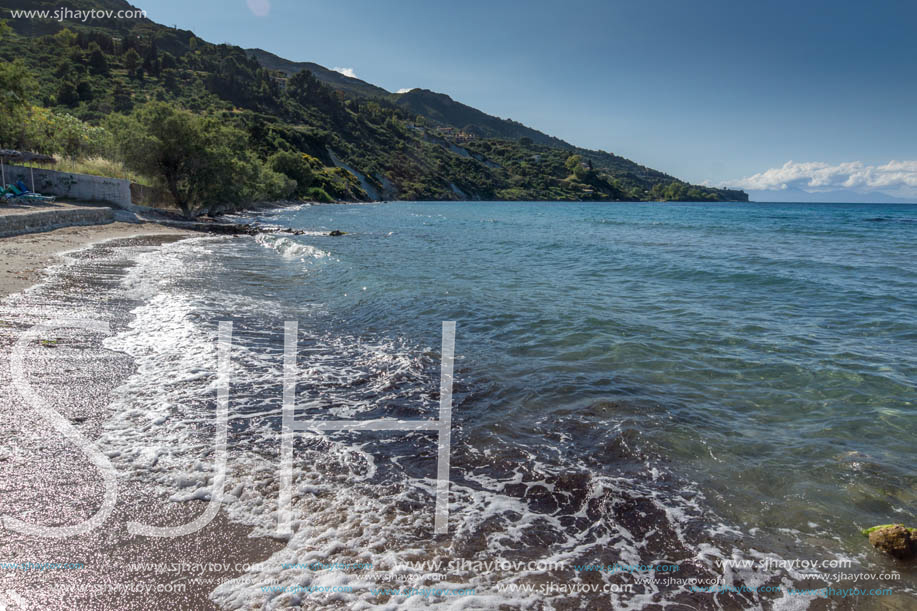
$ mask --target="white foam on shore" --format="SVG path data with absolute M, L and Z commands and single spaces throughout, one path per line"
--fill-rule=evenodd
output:
M 679 555 L 666 559 L 674 563 L 692 563 L 705 573 L 713 573 L 716 559 L 749 557 L 718 539 L 738 539 L 737 529 L 717 522 L 703 510 L 702 496 L 692 485 L 664 488 L 659 483 L 668 477 L 662 465 L 646 459 L 644 478 L 600 473 L 579 458 L 545 462 L 543 448 L 515 445 L 513 463 L 507 468 L 499 445 L 462 448 L 464 462 L 452 466 L 462 476 L 451 484 L 449 538 L 432 537 L 436 437 L 427 433 L 396 433 L 381 441 L 350 433 L 297 433 L 293 483 L 294 533 L 284 548 L 246 573 L 213 589 L 211 599 L 223 609 L 282 609 L 294 606 L 366 609 L 378 607 L 369 587 L 398 585 L 351 572 L 282 568 L 281 563 L 373 563 L 375 573 L 393 572 L 417 579 L 401 586 L 472 588 L 481 593 L 470 597 L 392 597 L 386 608 L 498 608 L 550 608 L 572 604 L 571 595 L 497 591 L 497 585 L 582 581 L 573 571 L 450 572 L 442 582 L 402 566 L 402 562 L 518 559 L 585 564 L 612 553 L 621 563 L 647 562 L 647 549 L 663 532 Z M 127 295 L 142 300 L 126 330 L 105 340 L 105 347 L 129 354 L 138 369 L 114 394 L 112 414 L 98 443 L 121 474 L 149 485 L 152 493 L 177 502 L 208 500 L 213 490 L 212 456 L 216 389 L 216 311 L 257 316 L 272 304 L 250 296 L 185 290 L 175 284 L 189 268 L 203 275 L 219 272 L 217 244 L 193 240 L 142 253 L 121 284 Z M 357 419 L 396 403 L 413 418 L 436 417 L 437 361 L 431 350 L 387 337 L 362 338 L 336 335 L 309 338 L 303 328 L 296 414 L 339 419 Z M 232 351 L 233 374 L 230 395 L 230 459 L 223 510 L 232 522 L 253 526 L 252 536 L 273 536 L 277 524 L 280 391 L 283 352 L 252 344 L 252 331 L 238 328 Z M 660 519 L 651 532 L 641 533 L 615 519 L 625 501 L 636 497 Z M 652 603 L 665 605 L 676 592 L 649 585 L 642 594 L 608 598 L 615 608 L 638 609 Z M 527 493 L 538 486 L 571 500 L 568 514 L 533 511 Z M 313 586 L 351 585 L 353 593 L 264 592 L 261 585 Z M 419 456 L 429 461 L 429 476 L 409 477 L 401 464 Z M 700 524 L 718 531 L 716 539 L 699 545 L 689 529 Z M 766 583 L 742 570 L 732 568 L 726 583 Z M 556 482 L 570 473 L 589 474 L 585 482 L 563 491 Z M 456 415 L 453 433 L 457 448 L 463 437 L 463 417 Z M 285 239 L 268 236 L 257 242 L 284 255 L 277 242 Z M 526 496 L 508 492 L 510 485 L 526 485 Z M 624 583 L 617 577 L 602 573 L 602 583 Z M 394 443 L 404 444 L 398 452 L 378 452 Z M 502 460 L 502 477 L 490 470 Z M 313 247 L 307 247 L 301 256 L 313 256 Z M 546 536 L 553 542 L 536 546 Z
M 313 246 L 298 242 L 288 237 L 284 237 L 271 234 L 262 233 L 255 236 L 255 241 L 263 246 L 274 250 L 286 258 L 299 258 L 300 260 L 313 259 L 320 259 L 329 256 L 329 253 Z

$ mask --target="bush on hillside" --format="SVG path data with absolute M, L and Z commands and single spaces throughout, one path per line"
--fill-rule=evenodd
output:
M 127 165 L 134 170 L 159 178 L 184 214 L 189 217 L 200 211 L 219 206 L 230 208 L 249 201 L 286 198 L 295 190 L 295 182 L 267 167 L 250 152 L 247 133 L 212 117 L 196 115 L 161 102 L 151 102 L 137 108 L 131 115 L 115 115 L 109 118 L 109 126 L 120 144 L 121 154 Z

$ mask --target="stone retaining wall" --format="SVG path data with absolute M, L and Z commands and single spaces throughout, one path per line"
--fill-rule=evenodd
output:
M 96 201 L 108 203 L 129 210 L 136 209 L 131 199 L 130 181 L 125 180 L 36 168 L 3 164 L 7 184 L 20 180 L 32 191 L 32 179 L 34 175 L 34 191 L 46 195 L 53 195 L 58 197 L 86 201 Z
M 110 223 L 114 221 L 114 213 L 112 209 L 100 207 L 74 207 L 55 210 L 44 210 L 33 212 L 15 213 L 0 215 L 0 237 L 43 231 L 47 231 L 61 227 L 76 225 L 93 225 Z
M 84 201 L 95 201 L 107 203 L 126 210 L 137 211 L 144 207 L 163 209 L 175 208 L 171 195 L 165 190 L 132 183 L 127 180 L 45 169 L 3 164 L 7 184 L 20 180 L 30 189 L 42 194 Z M 34 190 L 31 184 L 34 175 Z

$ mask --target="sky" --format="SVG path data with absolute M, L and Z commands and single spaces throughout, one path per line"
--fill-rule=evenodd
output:
M 488 113 L 518 121 L 579 146 L 609 151 L 695 183 L 740 187 L 753 192 L 883 194 L 917 202 L 917 5 L 914 1 L 744 2 L 712 0 L 567 0 L 450 0 L 134 0 L 154 21 L 191 30 L 208 41 L 262 48 L 294 61 L 314 61 L 393 91 L 418 87 L 439 91 Z

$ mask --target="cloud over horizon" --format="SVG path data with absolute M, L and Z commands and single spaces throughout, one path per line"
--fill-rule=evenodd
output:
M 846 189 L 862 192 L 875 191 L 883 191 L 901 193 L 917 193 L 917 161 L 897 161 L 893 160 L 883 165 L 867 165 L 860 161 L 847 162 L 833 165 L 822 162 L 800 162 L 788 161 L 780 168 L 772 168 L 745 178 L 722 183 L 729 186 L 749 190 L 777 190 L 798 189 L 811 192 Z
M 335 67 L 331 69 L 348 77 L 353 78 L 358 78 L 355 73 L 354 69 L 349 67 Z
M 396 93 L 401 94 L 406 93 L 412 90 L 412 88 L 401 88 L 396 91 Z

